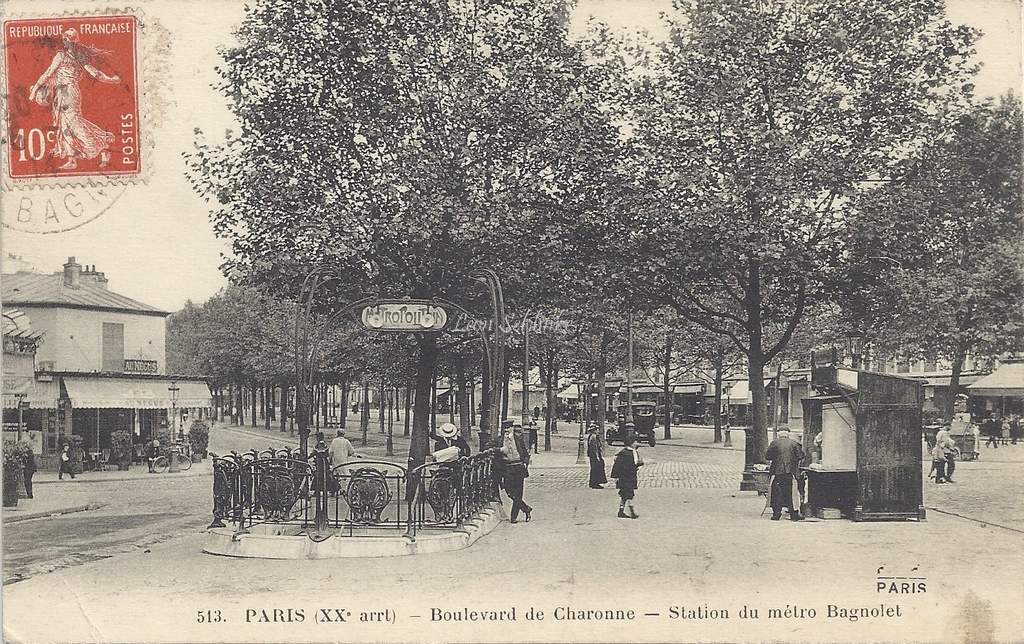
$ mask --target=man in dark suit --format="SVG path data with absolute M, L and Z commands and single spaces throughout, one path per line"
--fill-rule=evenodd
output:
M 783 507 L 789 509 L 791 520 L 798 521 L 804 519 L 800 514 L 800 493 L 798 488 L 799 468 L 804 455 L 801 445 L 790 438 L 788 431 L 779 431 L 778 436 L 767 448 L 766 457 L 771 463 L 769 468 L 770 480 L 769 500 L 772 508 L 772 520 L 780 520 Z

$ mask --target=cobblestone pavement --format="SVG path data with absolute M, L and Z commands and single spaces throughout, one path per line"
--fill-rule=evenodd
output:
M 639 488 L 676 488 L 737 489 L 741 476 L 738 467 L 724 465 L 686 462 L 660 462 L 647 464 L 641 468 L 638 483 Z M 528 482 L 529 487 L 562 489 L 588 486 L 589 469 L 583 466 L 573 468 L 550 468 L 532 470 Z M 609 485 L 614 486 L 614 480 Z
M 998 448 L 981 448 L 980 458 L 975 461 L 957 462 L 952 484 L 937 485 L 931 479 L 924 479 L 924 500 L 926 507 L 933 511 L 945 512 L 961 517 L 992 524 L 1024 532 L 1024 452 L 1024 444 L 1002 446 Z M 926 477 L 930 464 L 926 463 L 924 471 Z

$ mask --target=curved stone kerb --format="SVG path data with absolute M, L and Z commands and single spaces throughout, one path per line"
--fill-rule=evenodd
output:
M 457 531 L 419 531 L 414 541 L 397 532 L 387 536 L 331 536 L 320 542 L 313 541 L 303 534 L 286 534 L 287 530 L 270 525 L 257 527 L 239 535 L 230 527 L 208 529 L 203 551 L 209 554 L 248 558 L 283 559 L 318 559 L 364 557 L 385 557 L 424 554 L 459 550 L 468 547 L 481 537 L 489 533 L 503 520 L 500 505 L 493 504 L 481 510 L 471 522 L 467 522 Z

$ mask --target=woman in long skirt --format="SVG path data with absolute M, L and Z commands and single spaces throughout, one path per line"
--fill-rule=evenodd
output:
M 603 450 L 598 432 L 600 431 L 600 426 L 595 424 L 590 426 L 588 430 L 588 444 L 587 451 L 590 464 L 589 487 L 593 489 L 603 489 L 602 487 L 608 480 L 605 473 L 605 462 L 603 456 Z

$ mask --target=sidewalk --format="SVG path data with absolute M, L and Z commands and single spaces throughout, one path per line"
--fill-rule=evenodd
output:
M 72 480 L 67 474 L 61 481 L 56 472 L 37 472 L 33 479 L 33 485 L 66 484 L 71 485 L 91 483 L 105 483 L 121 481 L 128 481 L 158 477 L 164 477 L 181 478 L 212 475 L 211 459 L 207 458 L 199 463 L 193 463 L 189 470 L 176 473 L 153 474 L 148 471 L 146 464 L 132 465 L 128 471 L 109 470 L 105 471 L 90 471 L 79 474 Z

